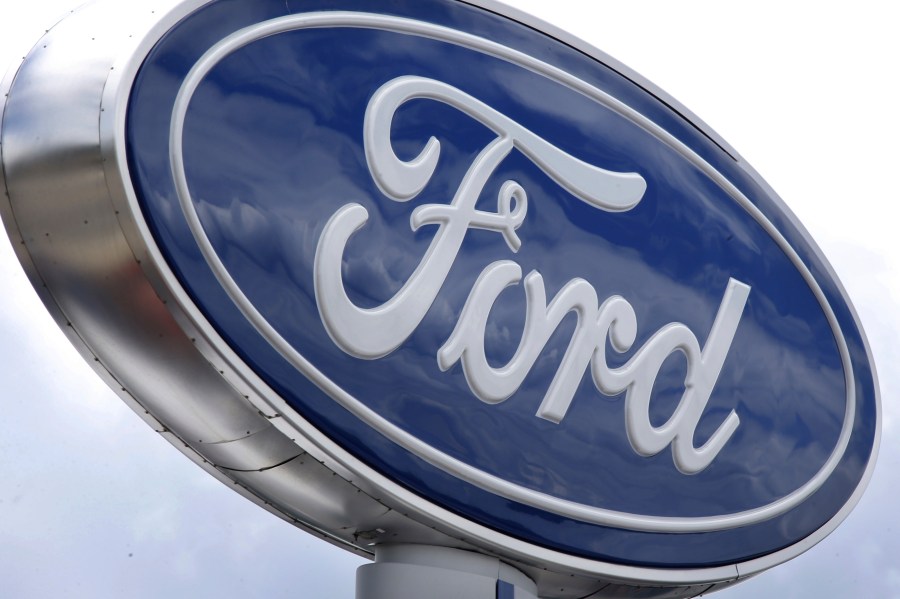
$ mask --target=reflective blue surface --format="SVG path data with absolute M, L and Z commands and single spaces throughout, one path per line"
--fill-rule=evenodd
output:
M 821 527 L 847 502 L 865 470 L 875 435 L 875 393 L 862 339 L 839 290 L 785 213 L 729 156 L 661 102 L 604 65 L 513 21 L 452 1 L 228 1 L 214 2 L 185 20 L 165 36 L 144 63 L 132 93 L 127 131 L 133 182 L 157 241 L 188 292 L 225 339 L 300 414 L 367 464 L 424 497 L 486 526 L 536 544 L 608 562 L 660 567 L 699 567 L 744 561 L 792 545 Z M 853 359 L 858 404 L 850 446 L 830 480 L 803 505 L 777 518 L 736 530 L 688 534 L 643 533 L 587 524 L 521 505 L 454 478 L 391 442 L 356 418 L 286 362 L 244 318 L 220 286 L 195 244 L 177 200 L 169 167 L 168 132 L 173 103 L 184 76 L 207 49 L 234 30 L 292 12 L 336 9 L 397 14 L 459 29 L 509 45 L 566 70 L 621 100 L 669 131 L 728 178 L 776 225 L 815 276 L 835 313 Z M 809 286 L 769 234 L 719 186 L 677 152 L 632 122 L 557 83 L 513 64 L 449 43 L 389 31 L 333 28 L 282 33 L 243 47 L 215 67 L 191 101 L 185 125 L 184 149 L 188 180 L 202 224 L 229 272 L 267 321 L 319 370 L 377 413 L 443 452 L 493 475 L 562 499 L 634 514 L 689 517 L 727 514 L 768 505 L 802 486 L 820 470 L 836 445 L 845 417 L 845 376 L 833 331 Z M 735 339 L 696 434 L 695 445 L 701 445 L 733 409 L 741 419 L 737 431 L 708 469 L 691 476 L 678 472 L 668 450 L 648 458 L 634 453 L 625 434 L 623 396 L 604 397 L 586 375 L 565 419 L 559 425 L 534 416 L 575 328 L 573 315 L 562 323 L 519 391 L 502 404 L 486 405 L 473 395 L 458 364 L 444 374 L 434 356 L 450 335 L 479 272 L 491 262 L 506 259 L 542 274 L 550 298 L 573 277 L 588 280 L 601 300 L 619 294 L 635 307 L 639 346 L 671 321 L 687 324 L 703 346 L 730 277 L 752 287 Z M 442 159 L 426 190 L 410 204 L 388 201 L 371 178 L 363 147 L 363 119 L 370 97 L 383 83 L 402 75 L 421 75 L 454 85 L 586 162 L 614 171 L 639 172 L 647 181 L 647 194 L 633 210 L 616 214 L 596 210 L 569 194 L 517 150 L 502 162 L 479 200 L 491 211 L 502 182 L 514 179 L 529 193 L 520 252 L 513 254 L 498 234 L 470 230 L 441 293 L 422 323 L 400 348 L 380 360 L 359 360 L 339 350 L 322 326 L 313 289 L 313 259 L 325 222 L 345 203 L 356 202 L 369 209 L 369 222 L 351 238 L 343 258 L 347 294 L 358 306 L 377 306 L 391 297 L 415 270 L 436 230 L 432 225 L 411 232 L 409 216 L 420 203 L 449 204 L 466 170 L 495 134 L 449 105 L 418 99 L 399 109 L 393 127 L 393 145 L 401 158 L 412 159 L 431 135 L 441 140 Z M 519 286 L 505 291 L 492 312 L 487 354 L 494 365 L 504 364 L 515 352 L 524 324 L 525 296 Z M 669 418 L 683 390 L 685 360 L 670 356 L 654 386 L 650 421 L 659 426 Z

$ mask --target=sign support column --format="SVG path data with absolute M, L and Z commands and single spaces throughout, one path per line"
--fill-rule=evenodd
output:
M 437 599 L 537 599 L 536 586 L 527 576 L 496 558 L 458 549 L 421 545 L 406 544 L 402 545 L 386 545 L 375 548 L 375 563 L 364 565 L 357 569 L 356 599 L 421 599 L 425 597 Z

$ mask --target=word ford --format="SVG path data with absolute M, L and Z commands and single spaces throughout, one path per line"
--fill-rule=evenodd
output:
M 600 303 L 595 289 L 584 279 L 571 279 L 548 304 L 542 276 L 534 270 L 525 277 L 526 314 L 522 340 L 508 364 L 496 369 L 488 363 L 483 345 L 488 315 L 503 290 L 522 281 L 522 268 L 514 261 L 500 260 L 486 266 L 475 282 L 451 336 L 437 352 L 437 363 L 443 372 L 460 361 L 471 392 L 482 401 L 493 405 L 506 400 L 518 390 L 554 331 L 570 311 L 578 316 L 575 332 L 537 412 L 536 416 L 559 424 L 565 416 L 587 368 L 599 392 L 612 396 L 625 392 L 626 432 L 632 448 L 641 456 L 652 456 L 671 445 L 675 467 L 686 475 L 702 471 L 715 459 L 741 422 L 733 409 L 701 448 L 694 447 L 694 435 L 731 346 L 751 287 L 730 278 L 704 348 L 686 325 L 675 322 L 660 328 L 622 367 L 609 368 L 606 358 L 606 338 L 617 353 L 630 351 L 638 335 L 635 311 L 623 297 L 613 296 Z M 400 161 L 391 146 L 390 129 L 394 114 L 408 100 L 423 98 L 446 103 L 488 126 L 497 136 L 473 161 L 449 205 L 425 204 L 414 209 L 410 222 L 413 232 L 425 225 L 437 225 L 437 231 L 415 271 L 392 298 L 376 308 L 361 309 L 350 300 L 344 288 L 341 269 L 344 250 L 350 237 L 368 222 L 368 211 L 357 203 L 346 204 L 330 217 L 319 240 L 314 265 L 315 294 L 321 319 L 333 342 L 349 355 L 364 359 L 378 359 L 397 349 L 415 331 L 436 298 L 456 258 L 467 231 L 474 228 L 500 233 L 514 254 L 523 244 L 517 233 L 526 216 L 528 200 L 525 190 L 513 180 L 502 184 L 495 213 L 474 208 L 490 176 L 514 147 L 578 199 L 607 212 L 625 212 L 640 203 L 647 186 L 640 174 L 610 172 L 573 157 L 478 100 L 453 87 L 435 80 L 409 76 L 395 79 L 380 87 L 367 106 L 363 131 L 367 161 L 374 181 L 385 195 L 398 203 L 414 200 L 430 181 L 438 162 L 440 143 L 433 137 L 413 161 Z M 676 351 L 683 353 L 687 366 L 683 393 L 673 414 L 663 426 L 653 427 L 649 415 L 651 392 L 663 362 Z

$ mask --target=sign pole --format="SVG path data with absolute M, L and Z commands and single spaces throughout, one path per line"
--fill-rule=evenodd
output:
M 436 599 L 537 599 L 535 583 L 518 570 L 495 558 L 463 550 L 443 547 L 409 544 L 379 546 L 375 549 L 375 562 L 357 568 L 356 599 L 420 599 L 424 597 Z

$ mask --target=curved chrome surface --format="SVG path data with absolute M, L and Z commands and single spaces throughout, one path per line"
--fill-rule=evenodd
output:
M 107 0 L 87 5 L 52 29 L 3 85 L 7 97 L 0 132 L 0 158 L 7 201 L 0 203 L 2 216 L 22 264 L 48 309 L 88 362 L 148 423 L 208 472 L 253 501 L 306 530 L 361 555 L 371 555 L 371 545 L 389 541 L 473 548 L 502 557 L 536 581 L 542 597 L 685 597 L 711 591 L 788 559 L 824 538 L 858 502 L 875 463 L 874 457 L 854 497 L 832 521 L 797 547 L 740 565 L 698 570 L 659 570 L 605 565 L 532 546 L 471 523 L 433 505 L 368 469 L 300 418 L 283 418 L 290 408 L 227 347 L 188 299 L 153 243 L 127 180 L 123 136 L 125 107 L 131 81 L 144 55 L 166 29 L 203 4 L 204 0 L 119 2 Z M 468 1 L 545 31 L 629 76 L 697 124 L 698 120 L 661 92 L 597 50 L 529 16 L 490 0 Z M 703 131 L 736 158 L 736 154 L 700 123 Z
M 232 471 L 254 471 L 264 484 L 283 483 L 301 475 L 302 470 L 278 468 L 304 452 L 287 438 L 196 349 L 202 341 L 186 336 L 142 270 L 143 262 L 124 238 L 118 213 L 111 203 L 98 127 L 102 96 L 117 62 L 172 6 L 158 2 L 119 4 L 87 4 L 56 26 L 34 48 L 18 71 L 12 70 L 4 84 L 2 147 L 3 182 L 8 202 L 1 203 L 3 219 L 19 258 L 44 303 L 75 346 L 102 377 L 144 419 L 201 467 L 264 507 L 268 500 L 233 484 L 241 477 Z M 359 553 L 349 532 L 343 539 L 319 529 L 306 519 L 301 526 Z M 292 514 L 269 508 L 283 518 L 298 521 Z M 348 530 L 354 530 L 348 515 Z

